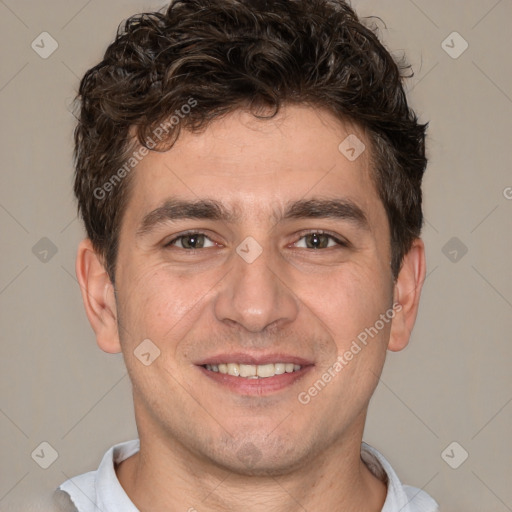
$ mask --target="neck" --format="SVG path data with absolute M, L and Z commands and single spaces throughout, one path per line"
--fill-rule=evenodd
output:
M 380 512 L 386 497 L 386 486 L 372 474 L 360 458 L 362 427 L 359 435 L 346 436 L 343 441 L 329 447 L 328 453 L 318 454 L 301 467 L 286 474 L 267 476 L 249 476 L 231 472 L 190 452 L 184 446 L 153 436 L 140 436 L 140 451 L 120 464 L 116 470 L 119 481 L 130 499 L 141 512 L 151 512 L 155 510 L 201 512 L 217 512 L 242 509 L 248 512 L 292 512 L 333 510 L 339 512 Z

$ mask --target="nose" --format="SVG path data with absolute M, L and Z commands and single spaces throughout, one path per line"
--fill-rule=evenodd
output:
M 244 258 L 237 253 L 233 253 L 231 270 L 221 284 L 214 306 L 215 315 L 218 320 L 231 326 L 235 325 L 253 333 L 269 330 L 294 321 L 299 313 L 298 301 L 291 288 L 290 277 L 286 275 L 285 262 L 272 253 L 271 249 L 263 249 L 260 255 L 253 261 Z

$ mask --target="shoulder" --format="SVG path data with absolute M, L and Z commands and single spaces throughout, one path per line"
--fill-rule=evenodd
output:
M 58 489 L 44 494 L 29 498 L 18 504 L 12 504 L 1 510 L 4 512 L 78 512 L 69 495 L 63 491 Z
M 386 483 L 388 491 L 385 503 L 382 512 L 439 512 L 439 507 L 436 501 L 428 494 L 424 491 L 415 487 L 402 484 L 398 476 L 387 459 L 375 448 L 363 442 L 361 446 L 361 457 L 367 466 L 374 475 Z
M 434 501 L 432 497 L 424 491 L 415 487 L 407 485 L 403 485 L 404 491 L 408 499 L 411 512 L 439 512 L 439 508 L 438 503 Z
M 76 476 L 67 480 L 59 486 L 55 493 L 54 499 L 59 503 L 66 503 L 68 507 L 74 506 L 68 510 L 75 512 L 79 510 L 80 512 L 90 510 L 90 505 L 96 503 L 96 479 L 97 471 L 91 471 L 86 473 Z M 67 512 L 66 508 L 62 512 Z
M 97 470 L 84 473 L 69 479 L 60 485 L 58 489 L 69 496 L 71 502 L 76 508 L 70 510 L 82 512 L 97 512 L 101 510 L 112 510 L 116 507 L 111 504 L 124 503 L 124 511 L 133 510 L 133 505 L 129 500 L 119 482 L 115 470 L 116 465 L 138 451 L 140 447 L 140 440 L 136 439 L 114 445 L 105 453 Z M 63 512 L 67 512 L 66 508 Z

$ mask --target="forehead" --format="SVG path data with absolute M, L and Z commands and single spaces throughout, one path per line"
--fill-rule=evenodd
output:
M 135 167 L 126 214 L 127 222 L 139 220 L 161 205 L 171 197 L 190 200 L 212 199 L 225 205 L 225 209 L 241 220 L 249 217 L 275 219 L 276 213 L 285 208 L 290 202 L 320 197 L 335 199 L 342 198 L 352 200 L 363 210 L 374 209 L 380 201 L 370 174 L 370 151 L 363 131 L 352 123 L 342 122 L 326 111 L 305 106 L 286 106 L 272 119 L 259 119 L 250 113 L 240 110 L 213 121 L 202 132 L 192 133 L 184 129 L 174 146 L 167 152 L 151 152 Z

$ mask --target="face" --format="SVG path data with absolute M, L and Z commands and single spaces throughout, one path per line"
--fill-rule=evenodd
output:
M 369 148 L 353 161 L 338 149 L 349 134 L 365 141 L 364 135 L 353 126 L 341 123 L 327 112 L 302 106 L 288 106 L 273 120 L 259 120 L 240 110 L 210 124 L 202 134 L 183 132 L 174 147 L 166 153 L 151 152 L 134 170 L 131 194 L 121 227 L 116 276 L 116 302 L 120 344 L 133 385 L 136 416 L 141 438 L 159 439 L 194 458 L 244 474 L 283 474 L 310 462 L 326 449 L 362 433 L 367 405 L 380 375 L 390 334 L 394 288 L 390 265 L 390 235 L 385 211 L 369 174 Z

